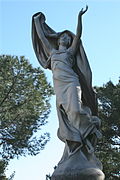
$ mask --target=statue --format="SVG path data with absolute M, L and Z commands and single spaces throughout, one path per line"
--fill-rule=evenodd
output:
M 65 147 L 63 155 L 59 163 L 52 176 L 52 180 L 89 180 L 104 180 L 104 175 L 102 171 L 102 166 L 100 162 L 96 157 L 94 153 L 94 149 L 97 143 L 97 139 L 101 137 L 101 134 L 99 130 L 100 126 L 100 120 L 97 116 L 97 102 L 95 93 L 92 87 L 92 74 L 88 60 L 81 40 L 82 28 L 82 17 L 88 9 L 87 5 L 85 10 L 82 8 L 79 13 L 78 18 L 78 22 L 76 36 L 71 32 L 67 30 L 57 33 L 46 24 L 44 14 L 40 12 L 33 15 L 32 22 L 32 38 L 34 50 L 36 54 L 38 60 L 40 64 L 43 68 L 47 68 L 51 70 L 53 74 L 53 79 L 54 89 L 56 96 L 56 104 L 59 123 L 58 135 L 59 139 L 65 143 Z

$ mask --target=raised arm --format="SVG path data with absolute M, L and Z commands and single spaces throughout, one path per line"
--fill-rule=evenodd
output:
M 36 28 L 37 33 L 40 39 L 41 40 L 44 47 L 49 55 L 50 55 L 50 53 L 52 50 L 52 48 L 49 42 L 45 36 L 43 32 L 42 25 L 43 22 L 44 24 L 45 20 L 45 16 L 41 13 L 39 14 L 38 15 L 34 17 L 34 20 Z
M 82 33 L 82 15 L 88 10 L 88 6 L 87 5 L 85 10 L 83 10 L 83 7 L 80 11 L 78 17 L 78 23 L 77 28 L 76 35 L 73 40 L 71 47 L 73 49 L 73 53 L 75 54 L 77 50 L 79 41 L 81 37 Z

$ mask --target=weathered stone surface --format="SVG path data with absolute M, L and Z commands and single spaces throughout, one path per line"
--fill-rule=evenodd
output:
M 65 143 L 65 149 L 62 158 L 52 176 L 52 180 L 104 180 L 104 175 L 101 170 L 102 170 L 101 164 L 94 154 L 94 150 L 97 143 L 97 139 L 101 138 L 100 127 L 100 120 L 97 116 L 97 104 L 95 92 L 93 91 L 92 84 L 92 74 L 90 66 L 81 40 L 82 28 L 82 17 L 87 10 L 88 9 L 87 5 L 85 10 L 82 8 L 79 13 L 78 18 L 78 23 L 76 32 L 76 36 L 71 32 L 67 30 L 57 33 L 48 26 L 45 22 L 45 17 L 43 13 L 37 13 L 33 16 L 32 23 L 32 35 L 33 45 L 37 58 L 41 65 L 45 68 L 51 69 L 53 74 L 53 80 L 54 88 L 56 96 L 56 102 L 59 124 L 58 135 L 59 139 Z
M 98 160 L 94 154 L 95 153 L 89 153 L 89 154 L 85 152 L 85 147 L 83 150 L 83 147 L 78 149 L 75 153 L 68 156 L 67 151 L 66 149 L 68 148 L 67 145 L 66 145 L 63 156 L 60 162 L 59 162 L 57 167 L 54 172 L 52 176 L 52 180 L 88 180 L 104 180 L 104 175 L 102 171 L 101 172 L 102 166 L 102 165 L 100 161 Z
M 71 171 L 69 173 L 69 171 L 65 173 L 62 174 L 62 172 L 59 174 L 54 173 L 52 176 L 52 179 L 50 180 L 104 180 L 104 175 L 102 171 L 98 169 L 92 168 L 87 168 L 89 169 L 80 170 L 82 171 L 77 170 Z

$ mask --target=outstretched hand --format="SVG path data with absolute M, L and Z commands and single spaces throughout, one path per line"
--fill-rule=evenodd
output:
M 79 13 L 79 16 L 81 16 L 88 10 L 88 6 L 87 4 L 85 10 L 82 8 Z

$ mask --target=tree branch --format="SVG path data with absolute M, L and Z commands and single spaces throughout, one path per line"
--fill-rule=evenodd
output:
M 15 83 L 15 81 L 13 81 L 13 83 L 10 88 L 6 95 L 0 103 L 0 106 L 2 106 L 2 105 L 8 97 L 9 94 L 13 88 Z

